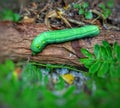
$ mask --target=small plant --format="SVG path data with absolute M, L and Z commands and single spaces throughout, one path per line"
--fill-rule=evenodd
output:
M 30 63 L 26 65 L 21 73 L 20 78 L 17 79 L 19 80 L 15 80 L 12 76 L 14 69 L 14 64 L 11 60 L 7 60 L 4 64 L 0 64 L 0 70 L 3 70 L 1 71 L 0 72 L 0 82 L 1 80 L 0 89 L 0 101 L 1 105 L 13 108 L 27 108 L 25 107 L 32 108 L 47 108 L 50 106 L 53 108 L 59 107 L 61 106 L 65 108 L 67 107 L 65 106 L 69 106 L 69 108 L 72 108 L 77 105 L 78 98 L 74 99 L 72 95 L 77 96 L 74 94 L 75 86 L 72 86 L 67 89 L 68 88 L 64 88 L 64 82 L 62 78 L 60 80 L 55 87 L 55 91 L 57 90 L 58 93 L 57 94 L 49 90 L 48 89 L 48 75 L 43 76 L 41 73 L 40 68 L 34 65 L 30 64 Z M 22 107 L 21 105 L 22 102 Z M 61 103 L 62 101 L 62 105 Z
M 86 56 L 86 58 L 80 59 L 80 62 L 84 64 L 85 67 L 89 69 L 89 74 L 96 75 L 99 77 L 104 77 L 108 76 L 113 77 L 120 77 L 120 47 L 117 43 L 116 41 L 111 48 L 110 44 L 106 41 L 104 41 L 103 40 L 102 45 L 100 45 L 96 44 L 94 47 L 94 54 L 90 53 L 88 50 L 83 48 L 82 50 L 81 48 L 81 52 Z
M 104 19 L 106 19 L 110 16 L 112 12 L 111 13 L 111 8 L 113 8 L 114 4 L 113 5 L 113 0 L 108 0 L 106 4 L 102 3 L 101 3 L 97 6 L 101 9 L 101 13 Z
M 6 77 L 7 75 L 13 71 L 14 71 L 15 67 L 14 63 L 12 63 L 14 62 L 10 60 L 6 60 L 3 64 L 0 64 L 0 81 Z
M 67 86 L 64 86 L 62 78 L 61 77 L 60 82 L 59 82 L 55 85 L 54 90 L 48 90 L 48 85 L 49 81 L 48 79 L 48 75 L 44 75 L 47 77 L 43 79 L 43 75 L 41 74 L 40 67 L 30 63 L 23 67 L 23 70 L 19 78 L 16 81 L 12 75 L 15 68 L 16 68 L 15 65 L 12 60 L 8 60 L 4 62 L 6 63 L 0 64 L 0 106 L 4 107 L 17 108 L 50 108 L 48 107 L 55 108 L 65 108 L 67 107 L 72 108 L 81 106 L 81 108 L 94 108 L 95 106 L 98 108 L 111 108 L 116 107 L 114 108 L 120 107 L 120 102 L 119 104 L 120 96 L 120 85 L 119 87 L 120 82 L 119 78 L 109 78 L 105 79 L 96 77 L 96 76 L 91 78 L 93 79 L 87 80 L 87 86 L 85 83 L 85 91 L 81 91 L 80 93 L 76 93 L 76 88 L 73 84 L 67 88 Z M 120 57 L 120 52 L 117 52 L 120 50 L 120 46 L 118 46 L 116 42 L 114 45 L 112 49 L 112 53 L 116 59 L 115 58 L 115 62 L 119 54 Z M 87 57 L 91 57 L 94 55 L 92 55 L 87 51 L 83 51 Z M 101 45 L 104 46 L 109 47 L 109 45 L 102 42 L 106 45 Z M 94 51 L 99 55 L 98 51 Z M 120 58 L 119 56 L 119 60 L 120 62 Z M 43 81 L 45 82 L 43 85 Z M 46 67 L 49 68 L 49 67 L 50 66 Z M 114 99 L 115 101 L 112 100 Z
M 92 19 L 93 17 L 93 16 L 92 12 L 88 9 L 89 7 L 89 3 L 88 2 L 84 2 L 80 4 L 74 4 L 74 8 L 77 9 L 78 9 L 79 16 L 80 15 L 85 15 L 83 16 L 87 19 Z
M 9 21 L 18 22 L 20 19 L 20 15 L 16 13 L 15 14 L 12 10 L 6 9 L 4 9 L 1 13 L 0 11 L 1 16 L 0 14 L 0 19 L 3 21 Z

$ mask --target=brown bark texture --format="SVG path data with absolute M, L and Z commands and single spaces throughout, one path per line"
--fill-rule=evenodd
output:
M 15 61 L 28 60 L 37 62 L 42 63 L 62 64 L 77 66 L 82 66 L 79 61 L 79 58 L 83 58 L 84 56 L 81 54 L 80 49 L 82 48 L 86 48 L 91 52 L 93 52 L 93 48 L 95 44 L 101 44 L 102 40 L 106 40 L 110 43 L 112 44 L 115 40 L 116 41 L 120 44 L 120 32 L 118 31 L 114 31 L 102 29 L 100 30 L 100 34 L 97 36 L 93 38 L 86 38 L 69 42 L 67 42 L 59 44 L 55 44 L 47 45 L 44 50 L 40 53 L 34 56 L 31 56 L 31 52 L 30 47 L 31 42 L 35 36 L 42 32 L 47 31 L 47 29 L 45 25 L 43 24 L 18 24 L 10 22 L 1 22 L 0 25 L 0 62 L 4 61 L 6 59 L 11 59 Z

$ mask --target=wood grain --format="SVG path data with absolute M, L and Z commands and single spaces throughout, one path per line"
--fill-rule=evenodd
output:
M 63 44 L 55 44 L 49 45 L 44 49 L 42 53 L 40 53 L 35 56 L 31 56 L 31 54 L 30 45 L 33 38 L 37 35 L 42 32 L 47 31 L 47 29 L 45 25 L 43 24 L 19 24 L 8 22 L 1 22 L 0 25 L 0 62 L 4 61 L 4 60 L 9 58 L 15 61 L 28 61 L 26 60 L 34 61 L 42 63 L 62 64 L 64 64 L 78 66 L 82 66 L 79 62 L 79 58 L 83 58 L 83 57 L 80 52 L 81 51 L 76 51 L 83 47 L 86 48 L 92 52 L 93 52 L 93 47 L 96 43 L 100 45 L 102 40 L 106 40 L 112 44 L 115 40 L 116 41 L 120 44 L 120 31 L 114 31 L 102 29 L 98 37 L 83 39 L 78 40 L 76 47 L 70 44 L 75 44 L 75 41 L 62 43 Z

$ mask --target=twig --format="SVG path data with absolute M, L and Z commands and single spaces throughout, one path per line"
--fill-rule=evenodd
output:
M 103 23 L 103 26 L 108 30 L 112 30 L 110 29 L 115 30 L 119 31 L 120 29 L 120 27 L 115 26 L 105 23 Z
M 86 24 L 83 22 L 78 21 L 70 18 L 67 18 L 68 21 L 73 23 L 76 24 L 81 25 L 81 26 Z

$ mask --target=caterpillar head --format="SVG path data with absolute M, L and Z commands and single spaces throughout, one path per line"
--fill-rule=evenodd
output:
M 30 47 L 32 51 L 32 55 L 36 55 L 37 53 L 41 52 L 43 48 L 44 48 L 46 44 L 45 45 L 45 41 L 44 37 L 38 35 L 38 36 L 34 38 Z

